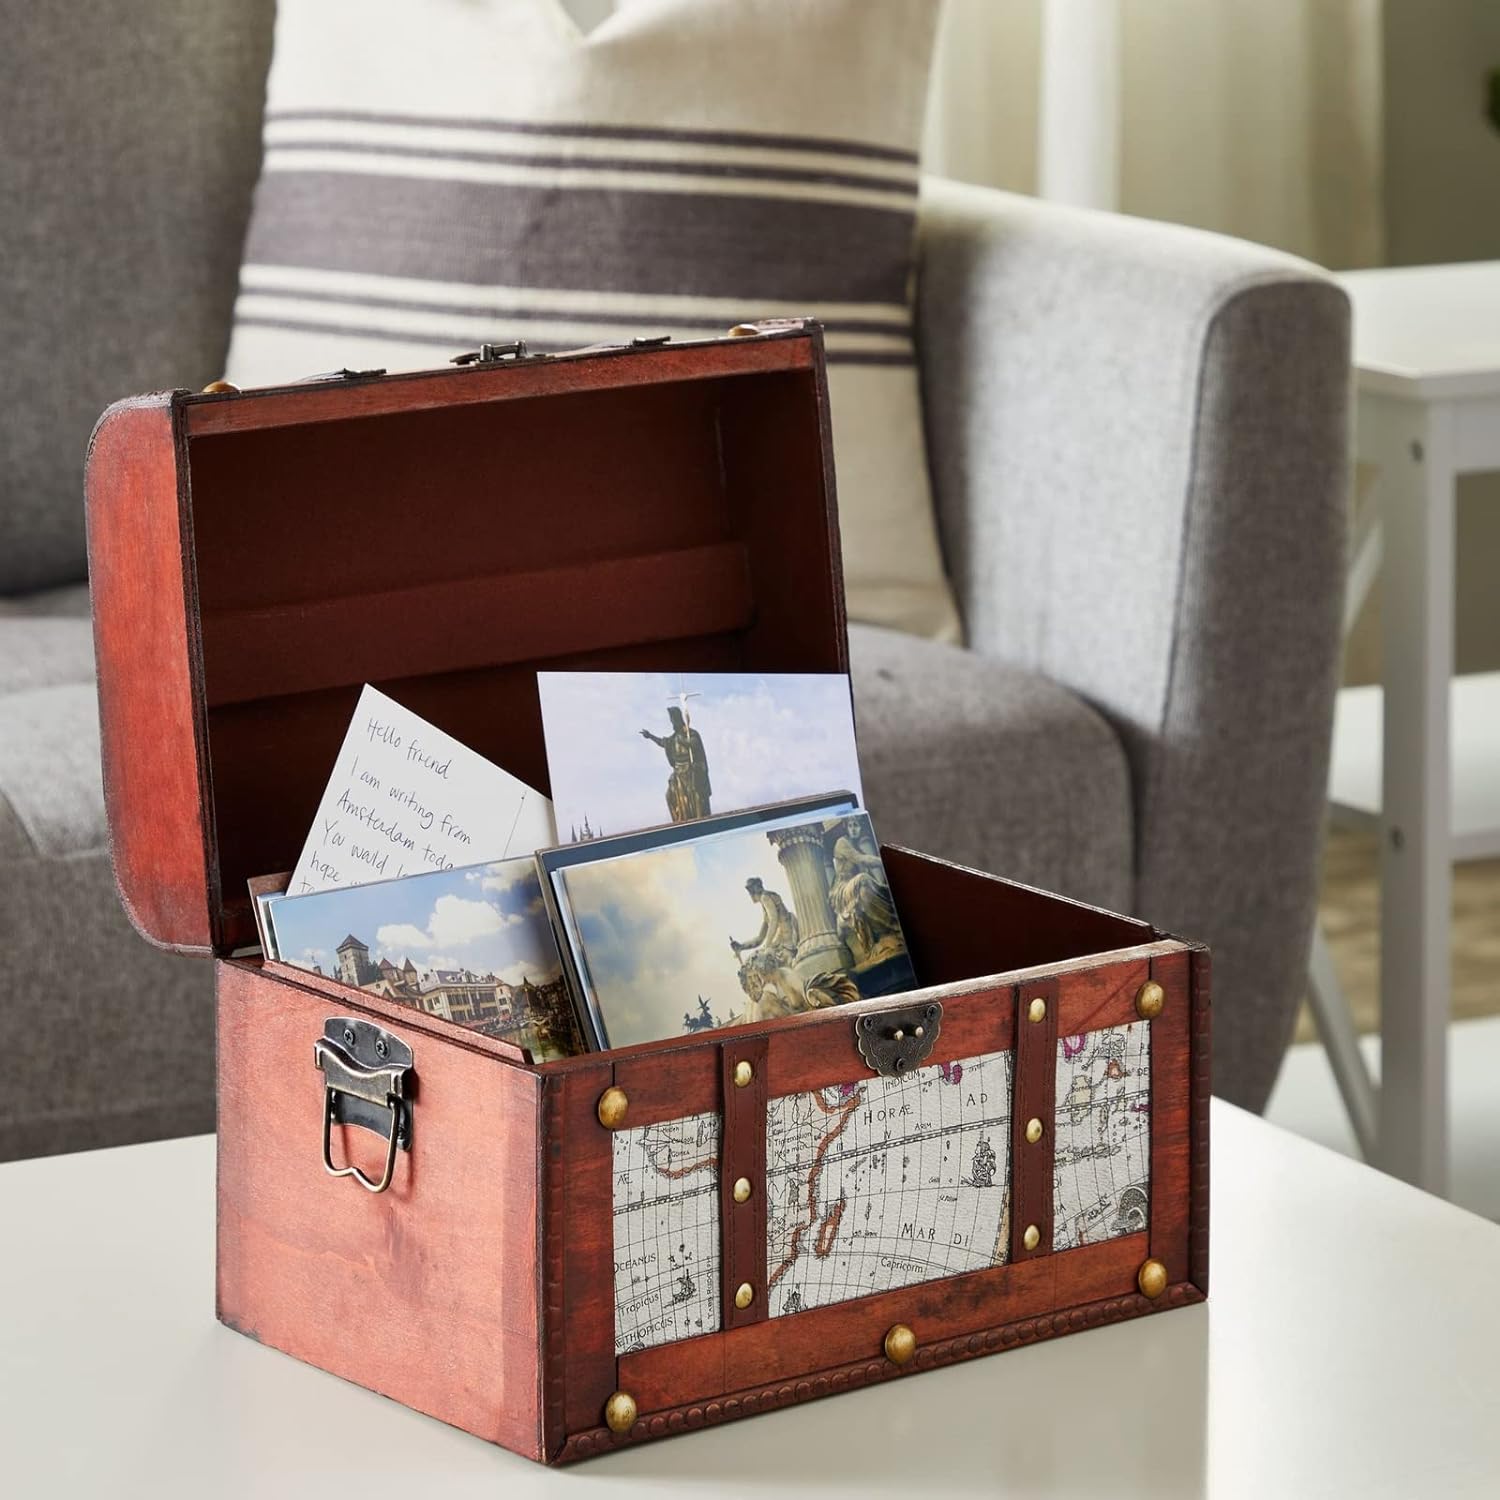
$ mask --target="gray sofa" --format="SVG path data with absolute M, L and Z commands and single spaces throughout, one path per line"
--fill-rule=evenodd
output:
M 883 836 L 1136 914 L 1215 947 L 1215 1087 L 1237 1103 L 1263 1107 L 1294 1021 L 1312 922 L 1342 586 L 1348 361 L 1346 303 L 1317 269 L 1257 247 L 1167 226 L 1069 211 L 990 191 L 930 181 L 921 218 L 919 338 L 931 460 L 944 546 L 969 633 L 967 651 L 856 627 L 851 640 L 869 802 Z M 269 53 L 271 0 L 235 6 L 132 0 L 107 11 L 21 7 L 0 64 L 0 305 L 6 338 L 0 370 L 0 956 L 10 975 L 0 1016 L 8 1065 L 0 1106 L 0 1159 L 211 1129 L 213 1043 L 209 965 L 156 952 L 132 934 L 113 895 L 100 781 L 80 494 L 82 454 L 93 417 L 112 398 L 139 389 L 200 385 L 220 373 L 258 148 L 259 93 Z

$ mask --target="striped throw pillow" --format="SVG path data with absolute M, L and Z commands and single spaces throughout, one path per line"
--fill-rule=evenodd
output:
M 941 562 L 927 479 L 912 329 L 913 256 L 920 132 L 938 0 L 622 0 L 600 25 L 585 34 L 558 0 L 280 0 L 264 131 L 264 159 L 244 256 L 227 377 L 238 385 L 266 384 L 336 367 L 424 368 L 482 342 L 521 338 L 539 352 L 666 333 L 680 339 L 721 335 L 736 321 L 812 315 L 825 321 L 846 580 L 851 617 L 940 638 L 957 638 L 958 621 Z

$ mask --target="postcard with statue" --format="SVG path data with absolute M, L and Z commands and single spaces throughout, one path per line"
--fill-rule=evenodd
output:
M 547 852 L 540 856 L 591 1044 L 606 1048 L 765 1020 L 913 988 L 916 980 L 869 817 L 846 803 L 753 823 L 734 821 L 717 831 L 668 829 Z
M 862 801 L 849 678 L 844 674 L 538 672 L 538 681 L 558 841 L 570 843 L 766 805 L 836 787 L 849 789 Z

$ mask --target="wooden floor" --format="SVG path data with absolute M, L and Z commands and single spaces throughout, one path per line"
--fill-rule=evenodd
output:
M 1379 1001 L 1379 899 L 1377 839 L 1375 835 L 1333 827 L 1328 833 L 1319 917 L 1360 1033 L 1378 1031 Z M 1500 859 L 1454 866 L 1453 965 L 1452 1017 L 1457 1020 L 1500 1014 Z M 1298 1025 L 1297 1041 L 1313 1040 L 1317 1034 L 1305 1006 Z

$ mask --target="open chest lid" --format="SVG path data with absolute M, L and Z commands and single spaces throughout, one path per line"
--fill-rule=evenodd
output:
M 102 416 L 89 448 L 86 491 L 106 802 L 117 886 L 134 926 L 153 943 L 182 951 L 227 953 L 256 942 L 247 880 L 294 865 L 364 682 L 369 682 L 536 788 L 549 791 L 536 670 L 847 671 L 847 642 L 821 329 L 802 322 L 712 341 L 475 360 L 466 367 L 396 376 L 352 374 L 245 393 L 152 395 L 119 402 Z

